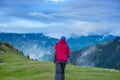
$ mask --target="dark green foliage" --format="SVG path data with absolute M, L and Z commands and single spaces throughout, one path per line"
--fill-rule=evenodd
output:
M 0 51 L 5 51 L 5 49 L 3 47 L 3 43 L 0 42 Z
M 0 51 L 4 51 L 4 52 L 8 50 L 14 50 L 14 49 L 13 45 L 8 44 L 10 43 L 5 42 L 1 43 L 3 42 L 0 42 Z
M 8 44 L 10 43 L 4 42 L 0 42 L 0 54 L 3 54 L 9 51 L 14 51 L 12 52 L 18 53 L 22 55 L 23 55 L 23 52 L 19 51 L 19 50 L 14 48 L 13 45 Z
M 9 48 L 12 49 L 14 49 L 12 44 L 11 46 L 9 43 L 5 42 L 4 45 Z

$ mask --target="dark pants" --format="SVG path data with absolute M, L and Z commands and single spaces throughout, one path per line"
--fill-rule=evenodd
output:
M 56 61 L 56 69 L 55 80 L 65 80 L 65 72 L 66 62 L 62 62 Z

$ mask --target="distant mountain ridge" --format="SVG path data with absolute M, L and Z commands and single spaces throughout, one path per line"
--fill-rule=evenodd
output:
M 33 59 L 42 60 L 51 60 L 50 58 L 52 57 L 51 52 L 52 54 L 52 49 L 55 43 L 58 39 L 47 37 L 49 36 L 45 36 L 41 33 L 33 33 L 35 34 L 30 33 L 24 34 L 8 33 L 1 33 L 0 36 L 0 41 L 3 42 L 8 42 L 13 45 L 13 46 L 21 51 L 23 51 L 24 55 L 27 56 L 28 56 Z
M 53 47 L 58 40 L 59 39 L 48 37 L 50 36 L 46 36 L 41 33 L 27 33 L 23 34 L 11 33 L 0 33 L 0 41 L 3 42 L 7 42 L 13 45 L 13 46 L 21 51 L 23 51 L 24 55 L 27 56 L 28 56 L 33 59 L 40 60 L 44 60 L 51 61 L 52 59 L 53 51 Z M 110 35 L 108 36 L 92 35 L 90 36 L 73 36 L 68 39 L 67 40 L 68 44 L 70 47 L 70 48 L 72 51 L 82 49 L 90 45 L 94 45 L 94 44 L 106 42 L 115 38 L 117 37 L 115 36 Z
M 120 37 L 117 37 L 117 38 L 108 42 L 100 44 L 98 44 L 91 46 L 86 47 L 85 49 L 74 51 L 71 56 L 70 61 L 72 64 L 86 66 L 93 66 L 98 67 L 111 68 L 120 69 Z
M 112 40 L 116 38 L 116 36 L 108 35 L 91 35 L 89 36 L 74 36 L 70 37 L 67 41 L 70 46 L 72 51 L 73 51 L 85 48 L 88 46 L 92 45 L 106 42 Z

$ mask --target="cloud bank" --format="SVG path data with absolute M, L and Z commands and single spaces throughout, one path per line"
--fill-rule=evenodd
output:
M 59 37 L 62 35 L 64 35 L 68 37 L 72 35 L 90 35 L 94 34 L 105 35 L 116 35 L 120 36 L 120 22 L 119 24 L 120 18 L 120 1 L 118 0 L 99 0 L 101 1 L 95 0 L 20 0 L 22 1 L 16 0 L 10 0 L 12 1 L 6 0 L 1 0 L 0 3 L 0 32 L 4 32 L 21 33 L 44 33 L 44 34 L 49 36 L 58 38 Z

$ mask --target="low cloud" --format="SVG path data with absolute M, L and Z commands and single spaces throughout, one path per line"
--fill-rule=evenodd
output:
M 84 66 L 94 66 L 95 65 L 93 61 L 92 60 L 91 56 L 93 52 L 94 52 L 96 48 L 95 47 L 91 47 L 86 50 L 87 51 L 82 52 L 82 55 L 77 59 L 76 64 Z
M 117 29 L 120 29 L 120 24 L 116 24 L 114 23 L 110 24 L 110 23 L 103 22 L 97 23 L 99 22 L 93 22 L 79 21 L 70 21 L 72 22 L 62 23 L 55 23 L 50 25 L 50 27 L 45 28 L 44 32 L 48 35 L 54 37 L 59 37 L 63 35 L 67 36 L 68 37 L 72 35 L 80 35 L 78 36 L 82 35 L 86 35 L 84 36 L 91 35 L 111 35 L 109 34 L 114 35 L 119 35 L 119 30 Z
M 13 20 L 14 19 L 10 20 L 12 21 L 0 22 L 0 27 L 2 28 L 6 28 L 4 27 L 9 28 L 35 28 L 40 27 L 38 28 L 44 27 L 44 24 L 38 21 L 34 21 L 22 19 L 15 19 Z
M 21 33 L 40 33 L 40 32 L 45 34 L 46 35 L 53 37 L 59 38 L 60 36 L 64 35 L 68 37 L 72 35 L 86 35 L 84 36 L 91 35 L 118 35 L 118 37 L 120 33 L 119 29 L 120 31 L 120 23 L 115 23 L 99 22 L 95 22 L 83 21 L 75 20 L 71 20 L 67 22 L 54 22 L 48 23 L 36 21 L 32 21 L 26 20 L 22 19 L 24 20 L 15 20 L 8 22 L 1 22 L 0 25 L 1 30 L 0 31 L 2 32 L 6 32 L 10 31 L 8 32 Z M 18 29 L 17 31 L 15 30 Z
M 52 60 L 52 49 L 50 48 L 39 47 L 37 44 L 32 44 L 31 46 L 24 49 L 23 50 L 25 55 L 30 57 L 31 59 L 38 60 L 45 60 L 49 61 Z M 25 45 L 24 44 L 24 46 L 25 46 Z

